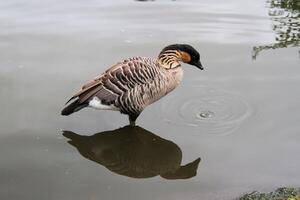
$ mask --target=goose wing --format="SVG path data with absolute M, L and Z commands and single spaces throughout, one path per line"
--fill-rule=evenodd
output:
M 74 99 L 78 99 L 78 104 L 84 104 L 92 98 L 96 96 L 101 100 L 103 104 L 110 105 L 115 103 L 117 98 L 126 93 L 138 85 L 145 84 L 155 79 L 155 75 L 157 70 L 157 66 L 154 61 L 150 63 L 141 58 L 137 59 L 132 59 L 126 60 L 113 66 L 107 70 L 102 74 L 96 77 L 91 81 L 82 86 L 81 90 L 71 97 L 67 103 Z

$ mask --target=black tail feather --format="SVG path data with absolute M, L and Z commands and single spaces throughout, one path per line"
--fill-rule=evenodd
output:
M 80 104 L 78 99 L 76 100 L 70 104 L 65 107 L 61 112 L 61 115 L 69 115 L 73 113 L 78 111 L 87 106 L 87 104 Z

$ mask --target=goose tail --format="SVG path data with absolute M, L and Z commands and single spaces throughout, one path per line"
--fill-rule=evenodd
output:
M 61 115 L 62 115 L 66 116 L 78 111 L 82 109 L 87 106 L 87 104 L 83 104 L 79 102 L 79 99 L 76 100 L 72 102 L 72 103 L 68 105 L 61 111 Z

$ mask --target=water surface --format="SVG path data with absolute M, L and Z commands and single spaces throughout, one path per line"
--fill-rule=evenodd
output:
M 152 199 L 232 199 L 252 190 L 269 191 L 280 186 L 300 186 L 299 159 L 300 102 L 299 33 L 299 5 L 287 6 L 271 1 L 252 0 L 242 1 L 233 0 L 227 1 L 149 1 L 145 2 L 121 0 L 111 2 L 94 0 L 84 1 L 43 1 L 33 0 L 25 1 L 0 1 L 0 97 L 1 101 L 0 134 L 0 199 L 16 200 L 49 199 L 71 200 L 82 199 Z M 184 81 L 174 92 L 146 109 L 136 122 L 143 131 L 139 131 L 127 140 L 114 134 L 128 123 L 126 116 L 107 111 L 99 112 L 87 109 L 68 117 L 58 115 L 66 100 L 85 82 L 121 59 L 138 55 L 156 57 L 163 47 L 173 43 L 189 43 L 199 50 L 205 70 L 201 71 L 191 66 L 184 65 Z M 86 135 L 93 144 L 85 151 L 69 143 L 62 130 L 77 135 Z M 193 167 L 190 174 L 171 179 L 171 175 L 190 163 Z M 124 149 L 126 142 L 137 145 L 137 149 Z M 134 176 L 137 169 L 144 171 Z M 80 145 L 86 140 L 79 140 Z M 87 155 L 82 152 L 93 152 Z

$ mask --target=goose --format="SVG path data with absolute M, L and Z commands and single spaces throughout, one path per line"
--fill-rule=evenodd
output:
M 89 82 L 83 85 L 79 91 L 68 100 L 65 107 L 61 112 L 62 115 L 69 115 L 86 107 L 89 107 L 100 110 L 113 110 L 129 116 L 129 126 L 135 126 L 136 119 L 147 106 L 155 102 L 176 88 L 182 79 L 183 73 L 181 62 L 195 66 L 201 70 L 204 70 L 200 61 L 200 53 L 190 45 L 186 44 L 173 44 L 167 46 L 159 53 L 158 58 L 140 57 L 134 57 L 126 59 L 114 65 L 101 74 L 97 76 Z

